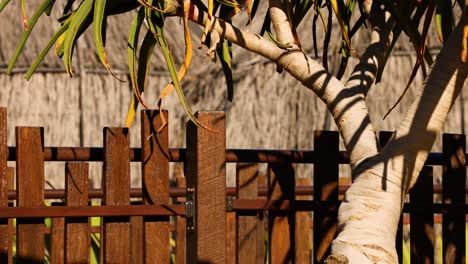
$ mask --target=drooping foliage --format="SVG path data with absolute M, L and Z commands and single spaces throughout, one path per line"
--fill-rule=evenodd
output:
M 260 35 L 265 35 L 280 48 L 288 49 L 291 44 L 297 44 L 300 48 L 302 40 L 295 29 L 301 24 L 307 23 L 312 31 L 312 41 L 316 57 L 318 41 L 323 41 L 323 50 L 322 63 L 326 69 L 328 64 L 326 55 L 330 43 L 332 17 L 338 22 L 342 37 L 342 44 L 339 53 L 341 60 L 337 75 L 340 79 L 345 72 L 350 56 L 360 57 L 353 48 L 353 40 L 359 28 L 366 27 L 366 15 L 361 4 L 366 1 L 346 0 L 282 0 L 290 22 L 296 43 L 280 43 L 271 29 L 271 20 L 268 13 L 260 18 L 256 16 L 260 0 L 208 0 L 204 2 L 197 0 L 63 0 L 65 4 L 62 11 L 62 16 L 56 19 L 60 26 L 25 74 L 28 80 L 55 44 L 55 52 L 63 61 L 64 70 L 73 77 L 72 60 L 77 41 L 89 27 L 93 32 L 96 53 L 103 66 L 112 74 L 111 66 L 108 61 L 105 47 L 106 25 L 108 16 L 131 12 L 135 15 L 128 34 L 128 66 L 131 83 L 134 91 L 126 122 L 129 127 L 135 115 L 138 105 L 146 106 L 142 99 L 146 84 L 146 80 L 150 67 L 151 57 L 156 46 L 162 51 L 167 69 L 173 81 L 161 91 L 159 102 L 173 90 L 177 93 L 181 105 L 189 118 L 198 125 L 202 126 L 194 116 L 185 98 L 181 83 L 190 68 L 193 47 L 189 25 L 189 11 L 195 6 L 207 15 L 201 43 L 210 47 L 212 59 L 218 59 L 226 78 L 228 100 L 233 100 L 234 88 L 232 43 L 224 40 L 214 39 L 210 36 L 211 24 L 215 17 L 231 24 L 237 13 L 247 12 L 249 18 L 247 28 L 253 19 L 263 19 L 263 26 Z M 385 67 L 386 62 L 396 42 L 403 33 L 409 37 L 418 58 L 408 81 L 407 89 L 421 68 L 425 75 L 427 67 L 432 64 L 432 57 L 426 45 L 429 27 L 433 26 L 441 43 L 445 41 L 453 28 L 454 8 L 464 10 L 467 1 L 458 0 L 454 2 L 442 0 L 384 0 L 375 2 L 372 8 L 386 9 L 396 22 L 392 32 L 394 37 L 385 57 L 385 61 L 378 71 L 378 82 Z M 24 31 L 9 63 L 7 72 L 11 73 L 37 22 L 43 15 L 50 16 L 52 9 L 56 8 L 55 2 L 60 0 L 45 0 L 32 12 L 26 9 L 22 0 L 21 16 L 23 17 Z M 165 36 L 165 19 L 171 16 L 182 17 L 184 36 L 185 49 L 183 63 L 177 68 Z M 0 14 L 11 1 L 11 0 L 0 0 Z M 323 28 L 325 35 L 321 36 L 317 34 L 319 26 Z M 310 21 L 303 21 L 308 12 L 312 12 Z M 460 56 L 465 60 L 468 54 L 465 49 Z M 141 30 L 145 31 L 144 40 L 139 40 Z

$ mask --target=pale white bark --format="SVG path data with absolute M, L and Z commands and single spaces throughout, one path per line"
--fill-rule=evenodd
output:
M 411 107 L 392 139 L 377 157 L 367 161 L 353 184 L 346 194 L 339 212 L 339 236 L 333 241 L 331 263 L 336 262 L 334 257 L 339 256 L 342 260 L 344 255 L 350 263 L 398 263 L 395 247 L 395 235 L 402 208 L 402 198 L 413 184 L 422 168 L 436 136 L 440 132 L 445 119 L 467 76 L 468 67 L 460 59 L 463 26 L 467 24 L 467 15 L 465 14 L 438 56 L 429 76 L 418 97 Z
M 440 130 L 448 112 L 466 77 L 466 66 L 460 62 L 461 32 L 460 24 L 439 55 L 432 71 L 417 100 L 411 108 L 391 142 L 379 153 L 375 136 L 364 99 L 367 91 L 374 81 L 376 72 L 385 50 L 391 39 L 390 29 L 393 25 L 387 14 L 380 22 L 373 21 L 371 44 L 361 58 L 361 62 L 357 65 L 345 86 L 316 62 L 304 54 L 295 44 L 287 18 L 280 3 L 275 0 L 271 0 L 270 13 L 278 41 L 294 46 L 289 49 L 282 49 L 266 39 L 238 29 L 218 19 L 214 20 L 213 29 L 222 37 L 246 49 L 261 55 L 276 62 L 307 87 L 316 93 L 325 103 L 331 112 L 339 129 L 351 158 L 351 164 L 354 168 L 353 173 L 357 178 L 347 193 L 339 212 L 339 235 L 333 243 L 332 254 L 327 261 L 342 263 L 397 263 L 394 241 L 398 222 L 402 207 L 402 198 L 415 181 L 433 143 L 435 136 Z M 203 25 L 204 15 L 193 13 L 191 19 Z M 366 11 L 370 13 L 372 1 L 362 1 Z M 461 24 L 466 24 L 466 17 L 463 17 Z

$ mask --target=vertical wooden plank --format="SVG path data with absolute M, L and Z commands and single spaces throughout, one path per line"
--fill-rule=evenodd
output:
M 8 230 L 9 234 L 8 239 L 8 264 L 13 264 L 13 234 L 15 230 L 13 219 L 8 219 Z M 15 188 L 15 168 L 13 167 L 8 167 L 8 189 L 10 190 L 14 190 Z M 9 201 L 10 204 L 13 201 Z
M 317 158 L 314 167 L 314 200 L 338 208 L 338 191 L 339 169 L 339 133 L 334 131 L 314 131 L 314 150 Z M 322 263 L 329 254 L 331 244 L 336 235 L 337 227 L 337 210 L 329 212 L 317 211 L 314 212 L 314 231 L 314 263 Z
M 443 151 L 445 159 L 443 168 L 442 185 L 442 199 L 444 204 L 465 205 L 466 164 L 465 155 L 465 135 L 443 134 Z M 443 237 L 443 255 L 444 263 L 465 263 L 465 231 L 465 214 L 463 210 L 452 210 L 443 215 L 442 235 Z
M 36 207 L 44 205 L 44 169 L 43 146 L 43 129 L 30 127 L 16 127 L 16 161 L 17 207 Z M 17 219 L 17 261 L 20 263 L 24 262 L 29 263 L 42 263 L 44 260 L 44 223 L 43 219 Z
M 161 204 L 169 204 L 169 148 L 168 125 L 164 126 L 162 130 L 158 131 L 163 124 L 162 123 L 159 111 L 153 110 L 145 110 L 141 112 L 141 135 L 142 157 L 142 173 L 143 195 L 143 202 L 148 205 Z M 170 257 L 169 232 L 169 217 L 145 217 L 144 230 L 144 255 L 145 263 L 164 263 L 168 262 Z M 168 111 L 163 111 L 163 115 L 168 121 Z
M 130 172 L 129 149 L 129 133 L 127 128 L 104 128 L 104 171 L 102 181 L 104 194 L 103 205 L 129 205 L 130 197 Z M 131 263 L 130 248 L 130 226 L 128 217 L 104 217 L 103 220 L 103 263 Z
M 312 224 L 311 212 L 296 212 L 296 263 L 310 263 L 312 256 L 312 241 L 311 222 Z M 297 178 L 296 181 L 296 186 L 312 186 L 312 181 L 308 178 Z M 311 200 L 312 196 L 302 195 L 300 196 L 296 196 L 296 200 Z
M 64 251 L 65 245 L 64 247 L 65 220 L 64 218 L 52 218 L 51 220 L 52 224 L 51 229 L 51 233 L 50 237 L 51 237 L 50 259 L 52 264 L 61 264 L 66 263 L 64 259 Z
M 7 140 L 7 109 L 1 106 L 0 111 L 0 207 L 8 207 L 8 192 L 9 182 L 7 164 L 8 153 Z M 0 263 L 8 263 L 9 259 L 9 247 L 10 237 L 9 230 L 8 219 L 0 219 Z
M 266 253 L 265 255 L 266 249 L 266 243 L 265 236 L 266 238 L 267 221 L 265 220 L 266 212 L 264 211 L 259 211 L 257 217 L 258 215 L 256 234 L 257 232 L 256 239 L 256 263 L 258 264 L 262 264 L 266 263 Z M 258 185 L 261 186 L 267 186 L 267 182 L 266 175 L 263 173 L 259 173 L 258 176 Z M 265 199 L 264 195 L 263 197 L 256 197 L 259 199 Z M 258 190 L 257 193 L 258 195 Z
M 403 213 L 400 217 L 395 240 L 396 249 L 398 257 L 399 263 L 402 263 L 403 259 Z M 379 133 L 379 137 L 380 145 L 383 147 L 387 144 L 391 137 L 393 133 L 394 132 L 388 131 L 382 131 Z
M 231 212 L 227 211 L 226 214 L 226 264 L 236 264 L 237 258 L 237 233 L 236 228 L 237 230 L 237 225 L 236 212 Z
M 130 216 L 131 234 L 131 260 L 133 264 L 139 264 L 144 263 L 144 227 L 144 222 L 143 217 L 139 216 L 132 216 L 131 218 Z M 152 249 L 155 250 L 157 249 Z
M 248 213 L 238 212 L 236 216 L 237 218 L 237 263 L 248 264 L 255 264 L 257 260 L 257 232 L 258 218 L 257 213 Z M 240 199 L 257 199 L 258 193 L 258 164 L 246 163 L 239 163 L 236 168 L 236 184 L 238 192 L 236 196 Z
M 89 253 L 90 248 L 89 219 L 87 218 L 67 218 L 65 224 L 65 263 L 88 263 L 90 252 Z M 89 170 L 89 164 L 84 162 L 67 162 L 65 166 L 65 190 L 66 206 L 88 206 L 88 192 Z
M 434 263 L 434 243 L 435 239 L 434 232 L 434 217 L 433 213 L 427 210 L 422 210 L 410 214 L 410 232 L 411 254 L 411 263 L 423 263 L 427 264 Z M 425 166 L 421 172 L 417 182 L 410 191 L 410 203 L 420 203 L 433 204 L 433 169 L 429 166 Z
M 186 262 L 186 249 L 185 251 L 186 245 L 186 220 L 185 218 L 181 216 L 177 216 L 176 219 L 176 263 L 179 264 L 185 264 Z M 186 187 L 186 183 L 185 179 L 182 175 L 178 175 L 180 176 L 176 178 L 178 188 L 179 187 L 183 187 L 184 188 Z M 185 203 L 185 198 L 181 197 L 177 199 L 177 202 L 181 203 Z
M 295 263 L 295 215 L 294 211 L 280 212 L 269 211 L 268 216 L 269 248 L 270 263 Z M 291 164 L 270 164 L 268 170 L 268 178 L 269 192 L 267 198 L 271 200 L 288 200 L 293 201 L 295 198 L 295 173 Z
M 226 182 L 226 167 L 225 169 L 226 155 L 225 116 L 224 112 L 218 112 L 200 111 L 196 115 L 199 122 L 210 129 L 198 127 L 192 121 L 187 124 L 186 143 L 187 141 L 187 188 L 194 190 L 195 210 L 195 221 L 194 230 L 188 230 L 186 248 L 187 256 L 186 261 L 190 263 L 206 262 L 211 263 L 225 263 L 226 231 L 226 218 L 225 214 L 226 210 L 225 194 Z

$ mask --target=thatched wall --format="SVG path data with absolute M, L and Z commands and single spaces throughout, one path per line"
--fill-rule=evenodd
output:
M 21 125 L 45 127 L 45 145 L 66 146 L 102 146 L 102 127 L 107 126 L 123 126 L 130 99 L 131 91 L 128 82 L 119 82 L 107 74 L 98 63 L 90 34 L 80 41 L 74 60 L 76 77 L 69 79 L 61 69 L 61 62 L 51 54 L 30 82 L 24 81 L 22 70 L 30 64 L 51 35 L 57 24 L 50 18 L 41 21 L 18 64 L 19 70 L 10 77 L 0 73 L 0 105 L 7 106 L 9 111 L 8 140 L 10 145 L 14 145 L 14 127 Z M 287 148 L 310 149 L 313 145 L 313 131 L 317 129 L 336 129 L 323 103 L 286 73 L 278 74 L 275 65 L 257 56 L 252 56 L 239 49 L 235 49 L 235 94 L 233 104 L 226 101 L 224 78 L 219 64 L 210 63 L 202 50 L 196 50 L 193 67 L 183 85 L 192 109 L 223 110 L 227 111 L 227 146 L 235 148 Z M 411 54 L 412 49 L 406 37 L 402 37 L 395 55 L 390 58 L 382 82 L 370 91 L 369 98 L 371 117 L 376 123 L 376 129 L 394 130 L 415 95 L 414 87 L 420 87 L 422 80 L 420 75 L 415 83 L 402 102 L 385 121 L 381 118 L 401 94 L 416 59 Z M 107 45 L 111 65 L 121 78 L 126 78 L 126 35 L 131 15 L 121 15 L 118 19 L 110 18 Z M 0 68 L 4 71 L 22 30 L 18 0 L 0 16 L 0 25 L 8 25 L 0 33 Z M 172 94 L 163 104 L 170 112 L 170 143 L 172 147 L 184 146 L 184 124 L 187 119 L 178 103 L 176 95 Z M 145 96 L 147 103 L 154 107 L 159 90 L 170 81 L 159 53 L 153 60 L 152 74 L 149 79 L 149 90 Z M 466 101 L 463 95 L 458 100 L 446 123 L 445 132 L 463 133 L 466 126 L 463 113 Z M 181 39 L 178 19 L 170 19 L 172 25 L 178 33 L 168 35 L 174 54 L 180 60 L 183 49 L 177 40 Z M 46 177 L 57 187 L 62 185 L 60 178 L 63 173 L 61 166 L 47 165 Z M 303 25 L 306 33 L 302 40 L 306 50 L 311 53 L 312 47 L 309 25 Z M 138 119 L 131 131 L 131 146 L 138 146 L 139 124 Z M 329 49 L 331 68 L 336 69 L 338 63 L 337 46 Z M 92 171 L 95 186 L 99 183 L 99 171 L 96 166 Z M 133 167 L 134 184 L 138 183 L 139 168 Z M 438 44 L 432 36 L 429 43 L 431 48 L 437 48 Z M 369 32 L 362 30 L 360 39 L 368 39 Z M 340 30 L 334 29 L 334 39 L 338 39 Z M 302 172 L 311 175 L 311 165 Z M 255 32 L 260 25 L 255 25 L 250 29 Z M 356 49 L 362 49 L 357 42 Z M 435 148 L 441 148 L 438 142 Z M 265 12 L 264 8 L 258 12 Z M 198 34 L 194 34 L 195 41 Z

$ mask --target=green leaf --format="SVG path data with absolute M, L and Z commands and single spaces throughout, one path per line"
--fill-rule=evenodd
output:
M 177 94 L 179 99 L 179 101 L 188 117 L 196 126 L 204 128 L 212 131 L 214 130 L 200 123 L 191 110 L 188 104 L 181 86 L 179 80 L 177 76 L 177 71 L 171 54 L 168 47 L 164 34 L 164 28 L 163 30 L 164 23 L 164 19 L 162 14 L 158 12 L 151 12 L 151 16 L 147 18 L 149 27 L 154 29 L 156 34 L 155 35 L 158 43 L 163 53 L 166 63 L 168 69 Z M 152 19 L 155 18 L 155 20 Z
M 233 101 L 234 89 L 233 75 L 232 71 L 231 58 L 232 55 L 230 43 L 227 42 L 229 41 L 224 41 L 222 45 L 216 49 L 216 51 L 220 60 L 225 77 L 227 86 L 227 99 L 231 102 Z
M 453 15 L 452 10 L 451 1 L 443 0 L 437 0 L 435 19 L 435 27 L 437 35 L 442 44 L 443 43 L 448 39 L 448 37 L 452 31 L 453 21 Z
M 65 69 L 69 76 L 73 76 L 72 65 L 72 60 L 73 50 L 79 33 L 83 26 L 84 26 L 87 19 L 90 15 L 93 7 L 94 0 L 84 0 L 80 6 L 73 15 L 70 25 L 69 29 L 65 35 L 64 46 L 63 61 Z
M 107 53 L 106 55 L 103 39 L 103 30 L 105 15 L 106 0 L 94 0 L 94 9 L 93 30 L 94 42 L 98 56 L 100 60 L 102 65 L 113 75 L 109 64 L 107 58 Z
M 305 16 L 312 6 L 313 2 L 312 0 L 303 0 L 296 4 L 295 6 L 293 18 L 294 18 L 294 22 L 293 25 L 297 27 Z
M 11 74 L 13 68 L 19 56 L 24 48 L 25 44 L 29 37 L 40 16 L 45 12 L 49 6 L 49 5 L 53 4 L 53 0 L 44 0 L 41 4 L 36 10 L 29 21 L 29 26 L 27 30 L 23 32 L 22 36 L 21 36 L 18 44 L 13 54 L 13 56 L 10 60 L 7 70 L 7 74 Z
M 142 44 L 140 48 L 140 51 L 138 63 L 138 68 L 136 74 L 133 78 L 135 78 L 135 85 L 134 89 L 138 88 L 138 93 L 141 95 L 145 90 L 146 86 L 146 82 L 149 70 L 151 56 L 153 52 L 156 42 L 154 35 L 148 30 L 145 36 Z M 134 90 L 131 103 L 127 114 L 126 123 L 125 127 L 131 127 L 133 121 L 135 117 L 137 108 L 140 101 L 141 100 L 136 93 L 136 90 Z M 130 75 L 135 74 L 130 69 Z M 135 65 L 133 65 L 133 70 L 135 70 Z
M 62 25 L 56 32 L 50 40 L 47 45 L 38 56 L 29 68 L 25 75 L 25 80 L 30 80 L 30 79 L 32 75 L 39 65 L 43 60 L 46 55 L 50 50 L 59 37 L 69 28 L 70 22 L 71 21 L 68 21 Z
M 0 2 L 0 14 L 3 10 L 8 4 L 11 0 L 2 0 L 4 1 Z

